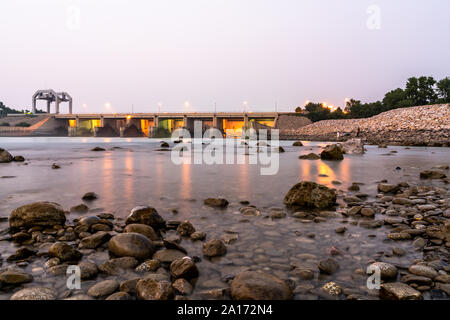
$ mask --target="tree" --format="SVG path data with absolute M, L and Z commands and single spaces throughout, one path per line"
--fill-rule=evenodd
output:
M 439 98 L 439 102 L 442 103 L 450 103 L 450 78 L 448 77 L 446 77 L 438 82 L 437 85 L 437 91 Z
M 399 88 L 396 89 L 391 91 L 387 93 L 386 94 L 382 102 L 385 109 L 385 111 L 392 109 L 399 108 L 409 107 L 413 105 L 412 101 L 407 99 L 406 94 L 406 93 L 403 89 Z
M 408 79 L 405 92 L 406 94 L 406 99 L 411 100 L 414 106 L 425 105 L 437 102 L 437 95 L 434 86 L 437 84 L 433 77 L 427 77 L 423 76 L 419 78 L 413 77 Z

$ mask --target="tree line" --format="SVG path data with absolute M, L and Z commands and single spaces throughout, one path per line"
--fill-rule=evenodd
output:
M 4 103 L 0 101 L 0 117 L 4 117 L 8 115 L 9 114 L 27 114 L 31 112 L 28 110 L 18 110 L 7 107 Z M 42 110 L 37 109 L 36 112 L 37 113 L 44 113 L 44 111 Z
M 432 77 L 423 76 L 418 78 L 414 77 L 408 79 L 406 84 L 405 89 L 398 88 L 386 93 L 382 101 L 363 103 L 359 100 L 351 99 L 347 101 L 343 111 L 342 108 L 331 109 L 327 106 L 323 104 L 310 102 L 304 108 L 296 107 L 296 112 L 305 116 L 314 122 L 329 119 L 342 119 L 365 118 L 370 117 L 389 110 L 408 107 L 425 105 L 450 103 L 450 77 L 437 81 Z

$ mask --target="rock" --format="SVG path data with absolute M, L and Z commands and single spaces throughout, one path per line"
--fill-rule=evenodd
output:
M 123 257 L 119 258 L 111 259 L 99 265 L 99 270 L 104 273 L 106 273 L 110 275 L 118 275 L 124 272 L 125 269 L 130 269 L 134 268 L 138 265 L 138 261 L 135 258 L 131 257 Z
M 253 271 L 245 271 L 238 274 L 231 282 L 231 295 L 234 300 L 288 300 L 292 299 L 293 295 L 292 291 L 288 285 L 282 280 L 270 274 Z
M 81 241 L 79 245 L 79 249 L 94 249 L 98 247 L 109 240 L 111 236 L 108 232 L 100 231 L 90 236 L 84 237 Z
M 126 257 L 124 256 L 133 257 L 139 259 L 145 259 L 149 257 L 154 253 L 155 249 L 153 243 L 146 237 L 140 234 L 136 233 L 124 233 L 122 234 L 118 234 L 111 238 L 108 245 L 109 250 L 116 256 L 121 257 Z
M 251 207 L 243 207 L 239 209 L 243 216 L 260 216 L 261 214 L 260 210 L 256 209 L 258 208 L 253 207 L 249 206 Z
M 161 142 L 160 147 L 163 148 L 168 148 L 171 146 L 166 142 Z
M 174 295 L 174 291 L 171 285 L 168 281 L 156 281 L 152 279 L 142 279 L 138 281 L 136 287 L 136 291 L 138 299 L 143 300 L 167 300 L 172 299 Z
M 25 158 L 23 156 L 19 155 L 15 156 L 14 155 L 13 161 L 18 162 L 24 162 L 25 160 Z
M 140 278 L 136 278 L 132 279 L 126 280 L 120 283 L 119 291 L 124 292 L 131 294 L 135 294 L 136 292 L 136 286 L 138 281 L 142 279 Z
M 130 214 L 127 218 L 125 222 L 127 224 L 143 224 L 151 226 L 155 230 L 165 227 L 165 221 L 158 213 L 154 208 L 147 206 L 140 206 L 132 209 Z
M 0 163 L 8 163 L 13 161 L 13 157 L 9 152 L 4 149 L 0 148 Z
M 19 232 L 12 235 L 12 240 L 16 242 L 23 242 L 30 239 L 31 238 L 31 234 L 24 232 Z
M 394 198 L 393 198 L 392 202 L 393 204 L 404 205 L 412 205 L 413 203 L 412 201 L 406 198 L 396 197 Z
M 438 272 L 433 268 L 428 266 L 422 265 L 413 265 L 409 267 L 408 271 L 413 274 L 416 275 L 425 277 L 433 279 L 437 277 L 438 276 Z
M 177 227 L 177 232 L 182 236 L 189 236 L 196 231 L 193 225 L 187 220 L 183 222 Z
M 238 234 L 234 233 L 225 233 L 227 234 L 223 234 L 220 238 L 226 244 L 230 244 L 238 240 L 239 237 Z M 272 218 L 273 220 L 273 217 Z
M 155 259 L 149 259 L 140 264 L 140 265 L 136 267 L 135 271 L 141 273 L 155 272 L 161 265 L 160 261 Z
M 385 183 L 381 183 L 377 185 L 379 186 L 377 187 L 379 192 L 388 193 L 396 193 L 399 189 L 397 185 L 389 184 Z
M 48 202 L 37 202 L 19 207 L 13 210 L 10 215 L 9 220 L 10 226 L 12 229 L 23 228 L 30 228 L 35 226 L 52 227 L 56 225 L 64 225 L 66 219 L 65 214 L 63 208 L 59 204 Z
M 38 252 L 35 250 L 33 250 L 26 247 L 21 247 L 23 248 L 20 248 L 12 255 L 7 258 L 7 261 L 14 261 L 26 259 L 36 254 Z M 1 261 L 1 257 L 0 260 Z
M 47 273 L 53 276 L 59 276 L 66 275 L 68 265 L 66 264 L 61 264 L 50 267 L 46 271 Z
M 95 200 L 98 199 L 98 195 L 94 192 L 89 192 L 85 193 L 82 197 L 82 200 L 89 201 Z
M 57 257 L 61 261 L 77 261 L 81 259 L 82 254 L 77 250 L 71 246 L 65 243 L 61 242 L 55 242 L 49 249 L 49 255 L 53 257 Z
M 185 249 L 176 242 L 175 241 L 171 241 L 164 239 L 163 240 L 163 245 L 168 249 L 173 249 L 178 250 L 187 254 L 187 250 Z
M 203 248 L 202 249 L 203 255 L 207 257 L 211 257 L 222 256 L 226 254 L 227 250 L 227 249 L 223 241 L 219 239 L 213 239 L 203 244 Z
M 411 239 L 411 235 L 408 233 L 389 233 L 387 236 L 389 239 L 398 241 L 401 240 L 407 240 Z
M 360 191 L 360 186 L 358 184 L 354 184 L 354 182 L 352 185 L 348 187 L 348 188 L 349 191 L 353 191 L 357 192 L 355 191 Z
M 88 211 L 89 209 L 87 205 L 83 204 L 79 204 L 79 205 L 74 206 L 70 208 L 70 212 L 83 213 L 89 212 Z
M 13 285 L 19 285 L 25 283 L 27 283 L 33 281 L 33 276 L 27 273 L 12 270 L 8 270 L 1 273 L 0 274 L 0 284 Z
M 292 146 L 299 147 L 303 146 L 303 143 L 300 141 L 296 141 L 292 144 L 294 145 Z
M 192 285 L 186 280 L 181 278 L 176 280 L 172 283 L 172 287 L 175 289 L 176 293 L 183 295 L 189 295 L 192 293 L 193 289 Z
M 364 154 L 364 144 L 363 144 L 361 139 L 353 138 L 355 139 L 350 139 L 343 143 L 342 146 L 343 153 L 348 154 Z
M 310 280 L 314 279 L 314 273 L 313 271 L 308 269 L 303 269 L 297 268 L 292 271 L 293 275 L 297 276 L 302 280 Z
M 361 214 L 362 215 L 368 217 L 374 217 L 375 215 L 375 210 L 371 208 L 362 208 L 360 212 Z
M 335 205 L 336 201 L 336 192 L 333 190 L 325 186 L 317 184 L 318 183 L 307 181 L 302 181 L 291 188 L 284 198 L 284 203 L 288 206 L 297 206 L 301 207 L 310 208 L 325 209 L 330 208 Z
M 364 207 L 360 206 L 354 206 L 349 209 L 348 208 L 347 214 L 351 216 L 358 214 L 362 209 Z
M 328 259 L 320 261 L 318 265 L 318 267 L 321 273 L 330 274 L 330 275 L 336 272 L 339 268 L 339 264 L 336 260 L 329 258 Z
M 419 300 L 423 299 L 423 298 L 420 292 L 414 289 L 406 284 L 398 282 L 388 283 L 381 284 L 380 297 L 381 299 L 396 300 Z
M 137 233 L 141 234 L 145 236 L 149 239 L 153 241 L 155 241 L 159 240 L 159 237 L 152 227 L 148 225 L 142 224 L 129 224 L 125 227 L 124 232 L 127 233 Z
M 343 290 L 339 285 L 334 282 L 329 282 L 324 285 L 323 285 L 321 289 L 326 293 L 331 296 L 339 296 L 341 293 L 342 295 Z
M 393 254 L 397 256 L 403 256 L 407 253 L 406 252 L 404 249 L 396 247 L 393 247 L 392 250 Z
M 435 170 L 427 170 L 420 173 L 420 178 L 423 179 L 444 179 L 447 177 L 445 173 L 441 171 Z
M 160 261 L 164 263 L 171 263 L 175 260 L 183 257 L 187 255 L 186 254 L 180 251 L 171 249 L 165 249 L 155 252 L 152 258 Z
M 131 300 L 133 299 L 128 293 L 124 292 L 117 292 L 107 297 L 105 300 Z
M 105 149 L 97 146 L 97 147 L 92 148 L 91 151 L 98 152 L 105 151 Z
M 320 155 L 322 160 L 342 160 L 344 159 L 342 150 L 341 146 L 336 144 L 331 144 L 333 145 L 329 145 L 324 148 Z
M 280 153 L 284 153 L 285 151 L 283 147 L 279 146 L 280 147 L 276 148 L 276 151 Z
M 306 160 L 316 160 L 320 159 L 320 156 L 314 153 L 310 153 L 305 155 L 301 155 L 300 154 L 299 159 Z
M 185 257 L 174 260 L 170 265 L 170 273 L 172 277 L 176 279 L 180 278 L 189 279 L 198 277 L 199 272 L 197 267 L 195 263 L 192 258 L 185 256 Z
M 105 280 L 98 283 L 97 283 L 89 288 L 87 294 L 92 297 L 97 298 L 105 297 L 110 295 L 116 291 L 119 287 L 119 282 L 115 280 Z
M 50 288 L 42 287 L 29 287 L 31 288 L 26 288 L 21 290 L 17 292 L 11 296 L 10 300 L 56 300 L 57 296 L 57 294 L 55 290 Z
M 395 279 L 397 276 L 398 272 L 397 268 L 393 265 L 388 263 L 382 262 L 375 262 L 370 266 L 379 268 L 380 272 L 381 279 L 386 280 L 391 279 Z
M 61 167 L 61 166 L 55 163 L 54 162 L 51 166 L 52 169 L 57 170 L 55 169 L 60 169 Z
M 209 198 L 205 200 L 204 199 L 204 204 L 208 206 L 215 207 L 223 208 L 228 206 L 228 202 L 226 199 L 220 198 Z
M 276 209 L 274 208 L 270 210 L 270 217 L 273 219 L 280 219 L 285 218 L 287 214 L 286 213 L 285 211 L 281 209 Z
M 83 261 L 79 263 L 78 266 L 80 268 L 81 274 L 81 279 L 84 280 L 88 280 L 93 279 L 97 276 L 98 272 L 98 269 L 96 264 L 92 262 L 87 261 Z
M 347 228 L 342 226 L 343 227 L 339 227 L 335 229 L 335 232 L 339 234 L 342 234 L 346 232 L 347 230 Z
M 201 241 L 205 239 L 206 238 L 206 234 L 205 232 L 201 232 L 197 231 L 193 233 L 190 236 L 191 239 L 195 241 L 199 240 Z

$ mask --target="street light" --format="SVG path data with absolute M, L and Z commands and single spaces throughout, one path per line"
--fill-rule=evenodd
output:
M 160 102 L 156 105 L 158 105 L 158 113 L 160 113 L 162 105 L 162 103 Z
M 190 104 L 188 101 L 185 101 L 184 106 L 185 104 L 185 111 L 187 112 L 189 108 Z
M 245 113 L 248 106 L 248 102 L 246 101 L 244 101 L 243 104 L 243 112 Z

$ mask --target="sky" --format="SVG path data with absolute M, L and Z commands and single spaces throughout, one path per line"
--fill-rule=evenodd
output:
M 347 97 L 369 102 L 381 99 L 387 91 L 404 86 L 407 77 L 424 75 L 431 76 L 438 80 L 450 75 L 450 1 L 436 0 L 303 0 L 14 0 L 0 0 L 0 99 L 5 105 L 21 109 L 30 107 L 32 94 L 37 90 L 50 88 L 70 93 L 74 100 L 74 112 L 209 112 L 272 111 L 290 111 L 308 101 L 326 102 L 341 107 Z M 61 104 L 61 112 L 67 112 L 67 105 Z M 40 101 L 37 106 L 43 108 L 46 101 Z

